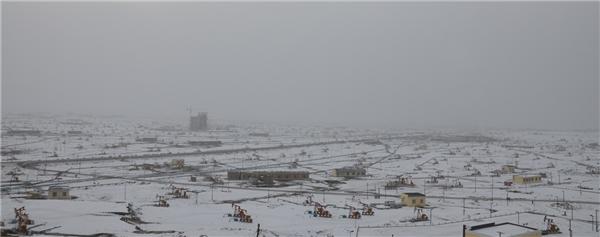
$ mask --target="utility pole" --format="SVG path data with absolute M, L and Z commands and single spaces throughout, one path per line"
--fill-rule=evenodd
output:
M 429 218 L 430 222 L 430 225 L 432 225 L 432 212 L 433 208 L 430 208 L 432 209 L 428 209 L 430 210 L 430 214 Z
M 520 213 L 521 212 L 517 211 L 517 221 L 520 226 Z
M 260 231 L 260 224 L 258 224 L 257 229 L 256 236 L 259 237 Z
M 124 201 L 127 201 L 126 194 L 126 189 L 127 181 L 125 178 L 124 182 L 125 180 L 124 185 Z M 126 177 L 126 170 L 123 170 L 124 174 L 123 172 L 123 177 Z
M 596 232 L 598 232 L 598 209 L 596 209 Z
M 571 224 L 572 220 L 569 220 L 569 236 L 572 237 L 573 236 L 572 233 L 572 228 Z
M 443 189 L 443 199 L 445 202 L 445 193 L 446 187 L 441 188 Z
M 491 179 L 491 201 L 493 205 L 494 196 L 493 193 L 494 188 L 493 184 L 494 186 L 493 177 L 494 177 L 492 174 Z
M 465 214 L 465 198 L 463 198 L 463 218 Z

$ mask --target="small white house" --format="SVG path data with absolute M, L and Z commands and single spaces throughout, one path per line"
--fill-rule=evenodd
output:
M 70 193 L 69 192 L 69 188 L 65 186 L 52 186 L 48 188 L 48 199 L 71 199 Z

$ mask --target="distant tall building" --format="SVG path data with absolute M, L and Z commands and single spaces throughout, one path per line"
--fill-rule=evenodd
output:
M 207 113 L 205 112 L 201 112 L 196 116 L 191 116 L 190 121 L 190 130 L 193 131 L 206 131 L 207 129 Z

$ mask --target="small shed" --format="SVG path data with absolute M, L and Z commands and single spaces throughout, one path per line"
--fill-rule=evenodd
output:
M 502 168 L 502 173 L 508 174 L 510 173 L 514 173 L 515 171 L 515 166 L 513 165 L 503 165 Z
M 408 192 L 410 193 L 405 193 L 401 194 L 400 199 L 401 197 L 401 202 L 404 206 L 417 207 L 422 207 L 426 205 L 426 195 L 421 193 L 415 192 Z
M 332 176 L 337 177 L 343 177 L 348 178 L 355 177 L 364 176 L 366 175 L 366 171 L 364 168 L 356 167 L 344 167 L 342 168 L 334 169 L 332 172 Z
M 70 193 L 69 192 L 69 188 L 65 186 L 52 186 L 48 188 L 48 199 L 71 199 Z
M 518 184 L 522 184 L 541 183 L 542 181 L 542 176 L 538 175 L 513 175 L 513 183 Z

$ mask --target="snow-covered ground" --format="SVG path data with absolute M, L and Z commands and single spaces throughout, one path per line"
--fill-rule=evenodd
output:
M 2 154 L 2 220 L 7 228 L 14 227 L 14 208 L 24 207 L 35 222 L 35 231 L 56 227 L 51 233 L 83 234 L 110 233 L 120 236 L 148 235 L 167 236 L 255 236 L 258 223 L 264 236 L 460 236 L 463 225 L 471 226 L 491 222 L 513 222 L 545 230 L 544 217 L 553 219 L 563 232 L 554 236 L 569 236 L 569 219 L 575 236 L 598 236 L 590 220 L 599 207 L 600 183 L 598 175 L 591 172 L 599 168 L 598 132 L 544 131 L 385 131 L 344 128 L 238 125 L 223 126 L 209 132 L 188 132 L 183 126 L 153 121 L 131 121 L 120 118 L 100 118 L 24 117 L 14 116 L 3 119 Z M 275 187 L 257 187 L 246 181 L 227 180 L 226 171 L 237 168 L 249 170 L 308 171 L 311 179 L 284 183 L 276 182 Z M 399 195 L 405 192 L 419 192 L 427 194 L 425 213 L 431 217 L 430 221 L 408 222 L 416 216 L 414 207 L 390 208 L 385 202 L 400 202 Z M 38 190 L 45 194 L 48 187 L 56 185 L 69 186 L 73 200 L 26 199 L 27 192 Z M 135 225 L 119 220 L 122 216 L 114 212 L 125 212 L 129 202 L 138 210 L 138 216 L 146 223 L 136 225 L 146 231 L 175 231 L 161 234 L 135 234 Z M 347 179 L 332 176 L 332 169 L 358 165 L 367 169 L 367 176 Z M 541 174 L 546 175 L 539 184 L 504 186 L 516 174 Z M 308 213 L 314 206 L 304 204 L 308 198 L 327 206 L 333 218 L 314 217 Z M 237 203 L 252 216 L 253 223 L 241 223 L 228 216 L 233 210 L 231 202 Z M 353 207 L 361 211 L 364 205 L 374 206 L 375 215 L 354 219 L 343 218 Z M 408 178 L 415 186 L 386 190 L 384 185 L 400 176 Z M 41 130 L 40 136 L 16 136 L 5 134 L 8 128 L 24 128 Z M 220 147 L 196 147 L 188 145 L 188 141 L 216 141 L 224 142 Z M 172 186 L 187 189 L 188 199 L 172 198 Z M 504 165 L 516 165 L 515 172 L 492 175 Z M 183 159 L 186 165 L 180 169 L 169 166 L 172 159 Z M 155 207 L 158 196 L 166 196 L 169 207 Z M 157 137 L 157 142 L 147 143 L 136 140 L 145 137 Z M 252 132 L 269 133 L 268 137 L 252 136 Z M 427 183 L 434 177 L 441 177 L 437 183 Z M 564 202 L 573 205 L 572 209 L 564 209 Z M 197 177 L 197 182 L 190 181 L 191 176 Z M 67 134 L 76 130 L 83 134 Z

